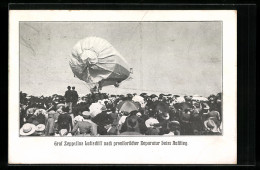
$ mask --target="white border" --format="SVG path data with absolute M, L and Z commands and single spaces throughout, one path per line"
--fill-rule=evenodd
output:
M 84 11 L 46 10 L 10 10 L 9 14 L 9 112 L 8 123 L 9 137 L 8 160 L 9 164 L 71 164 L 75 163 L 80 164 L 110 164 L 114 163 L 127 164 L 228 164 L 237 164 L 237 112 L 236 107 L 237 95 L 237 42 L 237 11 L 225 10 L 212 11 L 206 10 L 194 11 L 155 11 L 145 10 L 135 11 L 103 11 L 97 10 L 93 11 L 89 10 Z M 223 108 L 224 132 L 223 136 L 203 136 L 157 137 L 102 137 L 80 138 L 75 137 L 71 138 L 54 138 L 46 137 L 36 138 L 32 137 L 26 138 L 19 137 L 19 45 L 19 21 L 223 21 Z M 134 141 L 184 141 L 188 142 L 188 146 L 138 146 L 100 147 L 96 146 L 88 147 L 54 147 L 54 141 L 65 141 L 70 141 Z

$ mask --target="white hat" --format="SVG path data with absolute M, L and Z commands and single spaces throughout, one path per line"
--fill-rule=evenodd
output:
M 35 125 L 30 123 L 25 123 L 27 124 L 24 124 L 20 130 L 20 135 L 24 136 L 28 136 L 34 133 L 36 129 L 36 126 Z
M 45 129 L 45 125 L 43 124 L 38 124 L 36 127 L 36 131 L 39 132 L 46 130 Z
M 67 129 L 61 129 L 59 133 L 61 137 L 62 136 L 66 136 L 68 132 Z
M 78 115 L 73 119 L 73 121 L 74 123 L 83 121 L 84 119 L 82 116 Z
M 146 127 L 148 128 L 153 127 L 153 124 L 156 124 L 160 122 L 158 120 L 153 118 L 150 118 L 146 120 L 145 123 Z
M 88 111 L 83 111 L 82 114 L 84 116 L 90 116 L 90 112 Z
M 212 132 L 220 132 L 219 129 L 216 124 L 215 121 L 209 118 L 209 119 L 204 122 L 204 124 L 205 128 Z

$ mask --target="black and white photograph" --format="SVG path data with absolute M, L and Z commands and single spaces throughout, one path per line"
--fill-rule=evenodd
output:
M 237 50 L 236 11 L 220 10 L 159 10 L 47 10 L 12 10 L 8 13 L 10 17 L 9 26 L 9 63 L 8 160 L 10 164 L 153 164 L 236 164 L 237 160 Z
M 116 135 L 140 136 L 147 135 L 166 136 L 185 135 L 221 135 L 223 130 L 222 123 L 222 22 L 218 21 L 210 22 L 200 22 L 195 22 L 23 22 L 19 22 L 20 70 L 20 136 L 105 136 Z

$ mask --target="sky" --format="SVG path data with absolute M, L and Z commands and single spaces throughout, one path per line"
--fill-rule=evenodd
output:
M 20 22 L 20 90 L 30 95 L 34 95 L 38 96 L 42 95 L 46 96 L 54 94 L 64 94 L 68 85 L 75 86 L 80 95 L 85 95 L 91 92 L 85 82 L 73 76 L 69 63 L 73 46 L 80 40 L 89 36 L 96 36 L 105 39 L 112 44 L 115 49 L 122 55 L 133 69 L 132 79 L 123 81 L 119 87 L 109 86 L 103 88 L 102 92 L 113 94 L 121 94 L 146 92 L 150 94 L 161 94 L 159 93 L 186 95 L 196 95 L 208 96 L 222 91 L 222 22 Z

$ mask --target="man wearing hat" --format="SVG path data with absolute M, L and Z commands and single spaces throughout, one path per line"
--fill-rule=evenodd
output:
M 79 98 L 77 91 L 76 92 L 74 85 L 72 88 L 71 94 L 72 92 L 72 108 L 74 108 L 78 101 L 78 96 Z
M 69 107 L 69 113 L 73 112 L 72 111 L 72 109 L 73 95 L 71 89 L 71 87 L 69 86 L 66 88 L 68 89 L 65 93 L 65 97 L 64 95 L 65 99 L 66 104 L 65 102 L 66 105 L 64 106 Z
M 90 113 L 89 111 L 85 111 L 82 113 L 83 121 L 78 121 L 71 132 L 74 136 L 79 130 L 79 134 L 81 137 L 81 135 L 85 136 L 83 135 L 89 135 L 96 136 L 97 134 L 97 125 L 90 120 L 91 116 L 90 117 Z
M 97 128 L 98 134 L 103 135 L 107 135 L 107 132 L 113 122 L 113 119 L 110 114 L 107 113 L 107 109 L 105 105 L 102 105 L 101 111 L 103 111 L 97 115 L 93 118 L 92 119 L 93 122 L 97 124 L 98 127 Z
M 180 123 L 177 121 L 171 121 L 168 123 L 169 133 L 163 134 L 167 136 L 180 135 Z
M 143 135 L 140 133 L 139 120 L 138 122 L 139 117 L 135 115 L 133 115 L 128 117 L 127 118 L 125 123 L 126 125 L 126 131 L 120 134 L 121 135 Z

